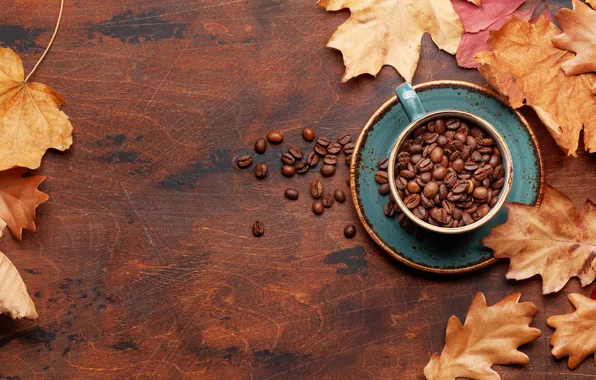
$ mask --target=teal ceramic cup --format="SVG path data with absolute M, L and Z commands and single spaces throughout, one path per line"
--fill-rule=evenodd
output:
M 492 124 L 480 117 L 469 112 L 453 109 L 439 110 L 432 112 L 426 112 L 419 98 L 410 83 L 404 83 L 396 89 L 397 96 L 410 122 L 401 133 L 394 144 L 389 157 L 388 175 L 391 192 L 398 206 L 406 216 L 419 226 L 438 233 L 447 234 L 458 234 L 471 231 L 483 225 L 496 215 L 506 200 L 512 185 L 513 169 L 511 154 L 503 138 Z M 504 178 L 504 183 L 497 202 L 484 217 L 471 224 L 454 228 L 449 228 L 432 225 L 416 217 L 405 205 L 398 192 L 395 181 L 396 176 L 395 165 L 399 149 L 417 127 L 439 118 L 459 118 L 469 125 L 480 128 L 488 137 L 492 137 L 495 145 L 501 153 L 501 162 L 505 171 Z

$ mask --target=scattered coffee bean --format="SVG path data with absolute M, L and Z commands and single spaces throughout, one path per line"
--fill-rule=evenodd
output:
M 287 199 L 292 200 L 297 200 L 299 196 L 299 192 L 295 189 L 291 188 L 289 188 L 285 190 L 284 194 Z
M 308 127 L 303 129 L 302 134 L 303 137 L 305 141 L 311 142 L 314 140 L 315 136 L 315 131 L 311 128 Z
M 323 195 L 322 201 L 323 205 L 325 208 L 329 208 L 333 205 L 334 201 L 334 199 L 332 195 L 328 193 L 327 193 Z
M 330 177 L 334 175 L 336 170 L 336 167 L 333 165 L 325 164 L 320 168 L 320 172 L 323 177 Z
M 290 165 L 283 165 L 282 168 L 282 174 L 286 177 L 292 177 L 295 173 L 295 167 Z
M 393 217 L 395 214 L 395 206 L 393 203 L 389 202 L 387 202 L 383 207 L 383 211 L 385 216 L 388 217 Z
M 303 174 L 307 173 L 309 169 L 309 165 L 305 162 L 303 161 L 299 161 L 295 164 L 296 172 L 299 174 Z
M 383 158 L 378 161 L 378 169 L 383 171 L 387 171 L 389 162 L 389 159 L 387 158 Z
M 350 155 L 353 153 L 355 146 L 355 144 L 351 142 L 344 145 L 343 150 L 346 155 Z
M 248 167 L 252 164 L 253 160 L 252 156 L 248 155 L 242 155 L 238 157 L 237 162 L 238 167 L 243 169 Z
M 297 159 L 301 159 L 303 156 L 303 152 L 301 149 L 292 146 L 292 147 L 289 148 L 289 153 L 294 157 Z
M 327 148 L 328 153 L 333 154 L 333 155 L 337 154 L 342 150 L 342 146 L 340 144 L 336 143 L 331 143 Z
M 315 144 L 313 148 L 313 151 L 320 156 L 325 156 L 327 153 L 327 149 L 324 147 L 318 144 Z
M 348 134 L 341 134 L 338 139 L 338 143 L 343 146 L 350 142 L 351 142 L 351 136 Z
M 266 177 L 268 169 L 267 165 L 263 163 L 260 163 L 256 165 L 254 171 L 255 175 L 258 179 L 262 179 Z
M 294 156 L 293 156 L 289 153 L 284 153 L 281 157 L 281 161 L 286 165 L 292 165 L 294 164 L 296 160 Z
M 319 180 L 313 180 L 311 184 L 310 190 L 312 197 L 316 199 L 320 198 L 323 194 L 324 189 L 323 186 L 322 182 Z
M 265 232 L 265 227 L 263 222 L 258 220 L 253 223 L 252 228 L 253 235 L 256 237 L 258 237 L 262 236 Z
M 322 202 L 321 201 L 317 201 L 312 204 L 312 210 L 315 215 L 319 215 L 323 214 L 324 210 L 324 206 Z
M 267 134 L 267 139 L 270 143 L 275 144 L 280 144 L 283 140 L 283 135 L 281 132 L 277 131 L 272 131 Z
M 342 190 L 338 189 L 334 191 L 334 196 L 335 200 L 339 203 L 341 203 L 345 202 L 346 199 L 346 195 Z
M 313 167 L 315 167 L 318 163 L 319 159 L 319 155 L 314 152 L 310 152 L 307 158 L 307 162 L 308 166 Z
M 321 146 L 325 148 L 329 146 L 331 142 L 329 138 L 322 136 L 324 137 L 319 137 L 316 139 L 316 143 Z
M 267 143 L 265 139 L 264 138 L 260 138 L 256 140 L 254 148 L 256 153 L 261 154 L 265 152 L 267 147 Z
M 386 195 L 390 193 L 390 185 L 387 183 L 383 184 L 381 184 L 378 188 L 378 192 L 382 195 Z
M 324 163 L 327 164 L 332 165 L 336 165 L 337 163 L 337 156 L 331 154 L 327 154 L 324 158 Z
M 344 232 L 344 236 L 347 238 L 353 238 L 356 234 L 356 227 L 353 225 L 349 225 L 345 227 Z
M 375 181 L 380 184 L 383 184 L 388 183 L 388 173 L 384 171 L 377 171 L 375 174 Z

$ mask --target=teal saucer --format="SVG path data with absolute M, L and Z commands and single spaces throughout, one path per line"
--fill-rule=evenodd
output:
M 383 206 L 390 197 L 380 195 L 374 177 L 379 159 L 388 157 L 394 143 L 402 130 L 410 121 L 395 95 L 379 108 L 366 124 L 357 141 L 350 170 L 352 197 L 360 220 L 371 237 L 386 251 L 396 259 L 409 266 L 425 271 L 437 273 L 459 273 L 472 271 L 486 266 L 496 261 L 491 251 L 479 242 L 489 234 L 491 227 L 504 223 L 508 219 L 504 206 L 491 221 L 476 230 L 460 235 L 443 235 L 424 230 L 422 237 L 409 234 L 398 224 L 397 217 L 389 218 L 383 214 Z M 522 115 L 499 100 L 497 94 L 472 83 L 457 81 L 436 81 L 413 86 L 427 112 L 451 109 L 467 111 L 483 118 L 493 125 L 504 138 L 511 152 L 513 164 L 513 182 L 507 201 L 535 205 L 541 201 L 543 182 L 543 165 L 538 142 L 528 123 Z

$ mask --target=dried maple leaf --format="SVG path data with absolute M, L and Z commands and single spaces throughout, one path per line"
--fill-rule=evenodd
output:
M 0 314 L 8 314 L 14 319 L 26 318 L 29 319 L 37 319 L 38 316 L 34 304 L 27 291 L 27 288 L 16 268 L 8 258 L 0 251 Z
M 38 206 L 49 198 L 47 194 L 40 191 L 36 188 L 45 180 L 46 176 L 31 176 L 27 178 L 20 177 L 28 170 L 25 168 L 13 168 L 0 173 L 0 226 L 2 229 L 7 225 L 11 232 L 18 240 L 22 240 L 22 230 L 25 229 L 35 231 L 36 227 L 34 222 L 35 216 L 35 211 Z
M 327 46 L 341 51 L 346 69 L 342 82 L 364 73 L 376 75 L 384 65 L 391 65 L 408 81 L 412 80 L 419 60 L 422 34 L 428 32 L 437 46 L 451 54 L 455 54 L 463 32 L 462 23 L 449 0 L 319 0 L 318 4 L 331 11 L 349 8 L 351 12 L 349 19 L 337 29 L 328 41 Z
M 587 3 L 594 9 L 596 9 L 596 0 L 587 0 Z
M 446 332 L 445 345 L 441 355 L 435 352 L 424 369 L 424 374 L 428 380 L 451 380 L 462 377 L 473 379 L 500 379 L 499 375 L 490 368 L 495 364 L 526 364 L 530 361 L 525 354 L 516 349 L 520 346 L 533 341 L 539 337 L 540 333 L 539 329 L 528 327 L 539 310 L 530 302 L 518 303 L 521 293 L 512 294 L 491 307 L 487 306 L 486 299 L 482 293 L 478 293 L 472 302 L 463 326 L 457 316 L 452 316 L 449 320 Z
M 515 203 L 507 203 L 508 217 L 507 222 L 493 228 L 488 236 L 482 240 L 482 243 L 493 250 L 496 258 L 510 258 L 510 266 L 506 276 L 508 279 L 523 280 L 538 274 L 542 276 L 544 294 L 560 291 L 572 277 L 578 277 L 584 287 L 593 282 L 596 277 L 596 205 L 589 200 L 585 202 L 583 209 L 579 212 L 568 197 L 556 189 L 547 185 L 544 190 L 543 200 L 539 207 Z
M 575 308 L 575 312 L 569 314 L 552 316 L 547 319 L 547 324 L 556 330 L 551 338 L 550 342 L 553 347 L 552 354 L 557 358 L 561 358 L 569 355 L 568 366 L 572 370 L 576 368 L 584 361 L 586 357 L 592 354 L 596 354 L 596 301 L 576 293 L 569 294 L 569 299 Z
M 493 24 L 498 21 L 513 13 L 526 0 L 484 0 L 481 7 L 474 6 L 466 0 L 452 0 L 453 7 L 460 17 L 466 33 L 476 33 L 486 29 Z
M 67 149 L 72 143 L 72 126 L 67 115 L 57 108 L 65 102 L 59 94 L 49 87 L 40 83 L 29 83 L 25 82 L 22 62 L 19 56 L 10 49 L 0 47 L 0 171 L 17 166 L 27 167 L 33 169 L 39 167 L 42 157 L 47 149 L 52 148 L 63 150 Z
M 552 39 L 553 45 L 561 49 L 576 53 L 575 57 L 563 63 L 561 67 L 567 76 L 582 74 L 590 72 L 596 72 L 596 12 L 586 5 L 577 0 L 573 0 L 573 10 L 567 9 L 562 9 L 555 14 L 555 18 L 561 27 L 564 33 L 557 36 Z M 592 88 L 592 92 L 596 95 L 596 82 Z
M 560 147 L 569 155 L 576 156 L 579 137 L 583 127 L 585 149 L 589 152 L 596 152 L 596 99 L 591 92 L 591 87 L 596 81 L 596 74 L 584 74 L 567 78 L 560 68 L 563 63 L 573 57 L 572 53 L 559 49 L 552 45 L 551 39 L 560 33 L 559 29 L 542 16 L 534 25 L 514 17 L 499 30 L 491 33 L 489 40 L 490 51 L 476 54 L 475 59 L 481 64 L 479 70 L 492 86 L 504 95 L 509 97 L 509 103 L 515 109 L 527 104 L 534 109 Z

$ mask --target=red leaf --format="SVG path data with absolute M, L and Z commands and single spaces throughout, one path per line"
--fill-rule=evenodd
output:
M 526 0 L 483 0 L 481 8 L 465 0 L 452 0 L 452 4 L 455 10 L 459 15 L 464 27 L 465 31 L 469 33 L 476 33 L 484 30 L 496 22 L 513 13 Z

